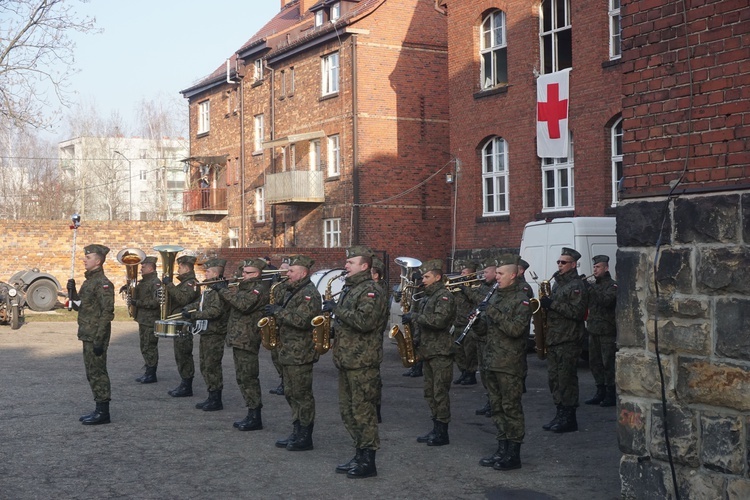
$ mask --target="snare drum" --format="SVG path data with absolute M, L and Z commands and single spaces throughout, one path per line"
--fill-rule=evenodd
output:
M 155 323 L 154 335 L 162 338 L 172 338 L 192 336 L 192 323 L 188 321 L 172 320 L 157 320 Z

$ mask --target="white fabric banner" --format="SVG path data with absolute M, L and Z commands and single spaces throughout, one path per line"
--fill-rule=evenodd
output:
M 564 158 L 568 157 L 569 139 L 568 119 L 569 101 L 569 78 L 570 68 L 553 73 L 541 75 L 537 78 L 537 155 L 541 158 Z

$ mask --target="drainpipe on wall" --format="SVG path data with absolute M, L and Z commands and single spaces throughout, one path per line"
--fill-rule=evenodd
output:
M 246 211 L 245 174 L 245 146 L 244 137 L 245 133 L 244 128 L 244 77 L 239 80 L 239 100 L 240 138 L 240 149 L 241 187 L 241 227 L 240 231 L 241 245 L 242 247 L 247 246 L 246 229 Z
M 269 127 L 270 141 L 275 140 L 275 70 L 269 67 L 265 61 L 264 62 L 265 68 L 271 71 L 270 109 L 270 120 Z M 272 232 L 271 248 L 275 248 L 275 240 L 277 223 L 276 218 L 276 206 L 275 204 L 271 206 Z M 275 171 L 275 156 L 273 153 L 273 149 L 271 149 L 271 169 L 273 174 Z M 264 172 L 264 186 L 266 185 L 265 178 L 265 169 Z
M 351 223 L 352 227 L 352 240 L 349 245 L 359 245 L 359 188 L 358 141 L 358 89 L 357 80 L 358 76 L 357 65 L 357 51 L 356 49 L 357 35 L 352 33 L 351 40 L 352 74 L 352 131 L 353 135 L 352 156 L 352 180 L 353 200 L 352 219 Z

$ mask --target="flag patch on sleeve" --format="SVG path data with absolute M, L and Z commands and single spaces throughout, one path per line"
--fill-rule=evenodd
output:
M 373 298 L 375 297 L 375 293 L 371 292 L 367 293 L 367 295 L 369 298 Z

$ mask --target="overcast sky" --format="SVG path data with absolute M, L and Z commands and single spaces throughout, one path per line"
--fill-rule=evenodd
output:
M 132 127 L 137 105 L 142 98 L 153 99 L 163 95 L 180 96 L 179 92 L 213 71 L 238 49 L 280 10 L 280 0 L 91 0 L 87 3 L 72 2 L 78 12 L 96 18 L 96 26 L 104 31 L 100 34 L 84 35 L 74 34 L 76 66 L 81 71 L 72 77 L 70 90 L 77 92 L 72 100 L 94 100 L 102 117 L 109 117 L 111 110 L 119 110 L 127 127 Z M 64 120 L 58 127 L 57 139 L 65 139 L 66 125 Z

